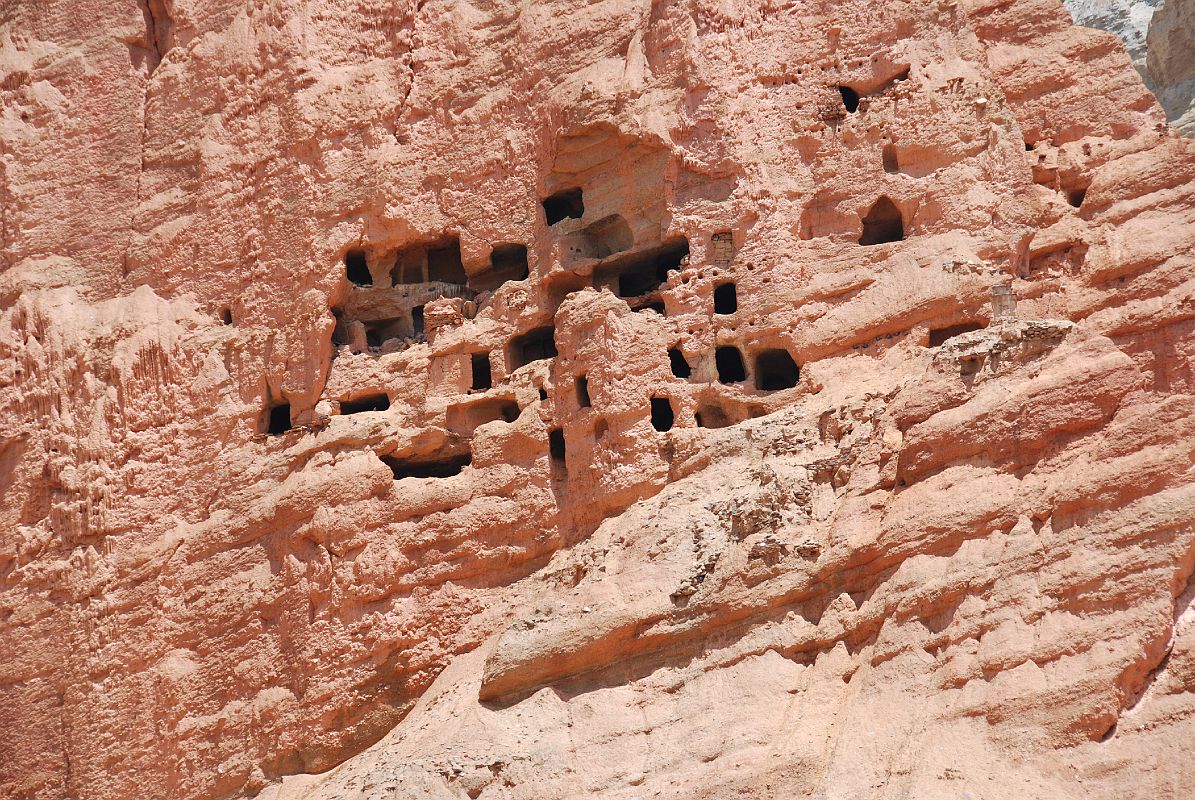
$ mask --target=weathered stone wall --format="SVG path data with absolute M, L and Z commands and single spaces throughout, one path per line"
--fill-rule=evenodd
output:
M 1172 129 L 1112 35 L 1074 26 L 1060 0 L 738 2 L 286 0 L 17 1 L 0 8 L 0 719 L 0 793 L 16 798 L 467 797 L 1170 797 L 1195 780 L 1187 750 L 1195 735 L 1195 481 L 1195 149 Z M 992 287 L 1009 285 L 1018 297 L 1014 316 L 992 319 Z

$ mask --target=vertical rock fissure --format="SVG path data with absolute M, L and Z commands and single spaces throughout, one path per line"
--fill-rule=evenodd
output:
M 409 39 L 402 61 L 403 68 L 407 71 L 409 80 L 408 85 L 397 105 L 394 112 L 395 123 L 393 133 L 394 140 L 400 144 L 404 144 L 402 137 L 399 132 L 399 123 L 408 106 L 409 99 L 413 91 L 418 67 L 415 56 L 418 34 L 418 18 L 427 0 L 418 0 L 402 29 L 409 31 Z

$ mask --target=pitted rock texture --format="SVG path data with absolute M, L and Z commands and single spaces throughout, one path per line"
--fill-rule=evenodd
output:
M 1172 129 L 1113 36 L 1074 25 L 1060 0 L 728 2 L 272 0 L 17 2 L 0 9 L 1 254 L 0 297 L 0 794 L 15 798 L 1067 797 L 1181 797 L 1195 781 L 1195 373 L 1195 146 Z

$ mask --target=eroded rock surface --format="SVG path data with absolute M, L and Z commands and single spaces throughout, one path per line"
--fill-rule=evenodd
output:
M 1195 136 L 1195 2 L 1191 0 L 1066 0 L 1067 7 L 1077 23 L 1113 33 L 1122 39 L 1133 63 L 1149 88 L 1157 97 L 1173 126 L 1188 137 Z
M 927 2 L 423 2 L 106 2 L 15 3 L 0 12 L 0 233 L 0 487 L 0 792 L 14 798 L 1042 797 L 1178 797 L 1195 782 L 1195 374 L 1195 145 L 1176 134 L 1113 35 L 1075 26 L 1060 0 Z

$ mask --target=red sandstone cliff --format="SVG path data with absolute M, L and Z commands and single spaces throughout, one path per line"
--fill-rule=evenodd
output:
M 408 2 L 396 0 L 12 0 L 0 8 L 0 791 L 12 798 L 402 798 L 1183 797 L 1195 781 L 1195 480 L 1195 146 L 1172 131 L 1113 36 L 1073 26 L 1060 0 Z

